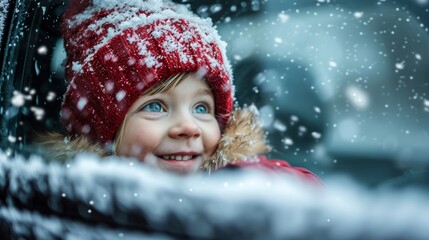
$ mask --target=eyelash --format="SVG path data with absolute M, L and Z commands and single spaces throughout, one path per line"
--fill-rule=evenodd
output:
M 163 110 L 160 112 L 166 112 L 166 108 L 162 102 L 158 100 L 155 100 L 151 101 L 143 105 L 139 110 L 140 111 L 145 111 L 145 108 L 149 106 L 150 104 L 157 103 L 161 106 L 161 110 Z M 146 111 L 149 112 L 156 112 L 154 111 Z
M 205 114 L 213 114 L 214 112 L 214 104 L 208 101 L 200 101 L 194 105 L 193 109 L 198 106 L 201 105 L 202 105 L 207 108 L 207 113 Z M 159 100 L 153 100 L 143 105 L 138 111 L 145 111 L 145 108 L 149 106 L 151 104 L 156 103 L 160 104 L 162 111 L 160 112 L 167 112 L 167 110 L 164 104 Z M 147 112 L 151 112 L 153 111 L 149 111 Z M 155 112 L 154 110 L 153 112 Z

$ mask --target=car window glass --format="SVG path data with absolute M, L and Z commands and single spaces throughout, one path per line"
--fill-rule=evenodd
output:
M 345 174 L 369 186 L 379 186 L 392 179 L 411 174 L 415 171 L 426 171 L 429 145 L 429 129 L 428 63 L 428 4 L 424 1 L 363 1 L 358 3 L 354 1 L 233 1 L 226 3 L 218 1 L 183 1 L 200 15 L 212 17 L 223 39 L 228 42 L 228 56 L 233 66 L 238 104 L 255 104 L 259 110 L 262 123 L 267 132 L 268 140 L 273 149 L 270 157 L 288 160 L 292 165 L 306 167 L 323 178 L 333 174 Z M 14 14 L 5 29 L 8 37 L 2 50 L 7 58 L 2 67 L 2 93 L 1 124 L 2 143 L 22 150 L 32 142 L 35 132 L 48 130 L 65 133 L 57 117 L 65 89 L 64 66 L 65 54 L 59 29 L 60 17 L 66 6 L 64 1 L 13 1 Z

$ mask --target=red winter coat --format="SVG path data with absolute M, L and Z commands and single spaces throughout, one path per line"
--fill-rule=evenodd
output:
M 323 185 L 319 177 L 310 171 L 304 168 L 300 167 L 292 167 L 287 161 L 281 160 L 270 160 L 263 156 L 258 156 L 257 158 L 251 161 L 239 161 L 229 164 L 225 167 L 229 167 L 250 168 L 259 169 L 263 171 L 282 173 L 289 174 L 297 177 L 301 179 L 317 185 Z

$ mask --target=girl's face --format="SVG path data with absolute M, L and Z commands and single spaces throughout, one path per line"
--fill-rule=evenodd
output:
M 155 163 L 159 168 L 181 173 L 187 173 L 199 167 L 202 162 L 210 158 L 216 150 L 220 137 L 220 130 L 214 112 L 214 98 L 207 84 L 193 75 L 188 75 L 181 83 L 167 91 L 142 97 L 132 106 L 125 121 L 123 135 L 117 147 L 117 154 L 137 158 L 143 162 Z

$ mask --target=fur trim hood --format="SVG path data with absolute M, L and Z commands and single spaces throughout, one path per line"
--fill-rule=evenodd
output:
M 231 117 L 224 130 L 217 149 L 212 158 L 204 162 L 202 166 L 202 170 L 210 172 L 234 162 L 251 158 L 264 153 L 271 149 L 266 144 L 264 132 L 258 121 L 258 113 L 255 107 L 248 107 L 233 111 Z M 91 152 L 103 157 L 112 155 L 108 151 L 99 144 L 90 142 L 86 137 L 79 137 L 72 140 L 70 138 L 59 133 L 48 133 L 39 137 L 36 144 L 46 149 L 46 156 L 48 160 L 65 161 L 74 157 L 81 152 Z

